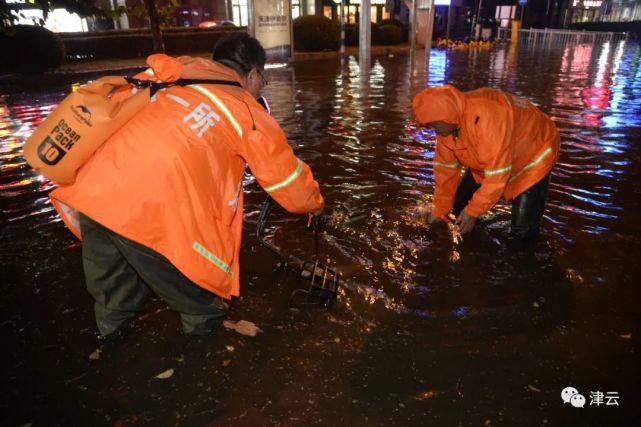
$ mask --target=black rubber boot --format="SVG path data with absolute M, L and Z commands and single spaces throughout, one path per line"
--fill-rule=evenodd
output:
M 543 215 L 549 187 L 550 179 L 550 173 L 532 187 L 515 198 L 512 203 L 511 236 L 522 239 L 530 239 L 538 236 L 541 219 Z

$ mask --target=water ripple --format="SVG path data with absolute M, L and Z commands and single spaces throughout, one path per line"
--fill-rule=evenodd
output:
M 322 256 L 343 271 L 348 283 L 343 299 L 345 306 L 364 313 L 401 313 L 419 318 L 483 316 L 503 310 L 526 313 L 543 285 L 565 280 L 565 270 L 581 271 L 583 283 L 602 283 L 609 280 L 588 257 L 584 261 L 578 256 L 595 236 L 610 236 L 602 242 L 603 254 L 612 254 L 611 266 L 630 261 L 620 249 L 627 234 L 641 232 L 640 221 L 630 214 L 641 210 L 641 157 L 639 153 L 641 105 L 640 47 L 632 42 L 529 49 L 504 46 L 485 51 L 433 51 L 428 63 L 422 55 L 375 58 L 363 77 L 357 60 L 302 63 L 270 70 L 270 85 L 265 89 L 276 119 L 281 123 L 298 155 L 311 165 L 327 199 L 329 220 L 321 242 Z M 434 182 L 432 166 L 435 141 L 432 133 L 418 126 L 412 119 L 411 98 L 425 86 L 450 83 L 464 90 L 489 85 L 526 97 L 551 115 L 560 130 L 562 141 L 561 157 L 554 171 L 541 239 L 531 257 L 510 249 L 505 239 L 509 224 L 510 206 L 503 203 L 481 220 L 481 232 L 460 242 L 448 227 L 428 227 L 417 220 L 412 212 L 418 201 L 430 200 Z M 51 239 L 51 232 L 33 233 L 36 228 L 51 225 L 63 232 L 48 200 L 52 184 L 28 168 L 20 152 L 25 139 L 64 96 L 65 91 L 55 88 L 34 93 L 8 93 L 0 96 L 0 194 L 3 217 L 9 225 L 2 236 L 13 240 L 27 237 L 31 245 L 40 245 L 40 239 Z M 310 257 L 311 239 L 303 220 L 275 212 L 273 238 L 284 250 Z M 264 197 L 255 180 L 247 174 L 244 185 L 248 194 L 246 210 L 249 228 L 254 223 Z

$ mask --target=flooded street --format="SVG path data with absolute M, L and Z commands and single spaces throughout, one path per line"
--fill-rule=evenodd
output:
M 641 266 L 641 46 L 631 42 L 537 48 L 498 46 L 490 50 L 432 51 L 428 72 L 422 51 L 415 56 L 374 57 L 368 77 L 363 77 L 355 59 L 307 62 L 269 68 L 265 94 L 297 154 L 311 166 L 328 203 L 317 249 L 321 259 L 343 273 L 346 282 L 331 312 L 288 310 L 291 292 L 307 285 L 294 271 L 274 272 L 278 259 L 254 238 L 256 224 L 265 194 L 249 174 L 246 180 L 245 231 L 242 254 L 241 298 L 232 301 L 229 319 L 254 321 L 264 332 L 250 338 L 222 328 L 216 336 L 198 339 L 183 336 L 178 315 L 154 298 L 123 340 L 97 353 L 92 299 L 85 289 L 80 245 L 57 216 L 46 195 L 54 186 L 27 166 L 20 153 L 25 139 L 67 93 L 76 76 L 60 78 L 54 83 L 0 84 L 0 261 L 2 265 L 0 335 L 4 344 L 2 425 L 275 425 L 444 425 L 448 426 L 543 425 L 635 425 L 641 421 L 640 381 L 641 292 L 637 283 Z M 448 83 L 464 90 L 490 85 L 527 98 L 553 117 L 561 135 L 561 156 L 554 171 L 540 238 L 530 246 L 509 240 L 510 204 L 501 205 L 480 220 L 477 229 L 460 240 L 445 226 L 425 226 L 413 213 L 418 200 L 431 200 L 435 137 L 412 120 L 411 98 L 426 86 Z M 313 260 L 317 246 L 303 216 L 292 216 L 276 208 L 268 224 L 269 240 L 287 253 Z M 561 390 L 573 385 L 588 401 L 582 410 L 562 402 Z M 590 394 L 616 392 L 618 405 L 590 405 Z M 170 379 L 155 377 L 172 368 Z M 82 75 L 83 82 L 98 76 Z

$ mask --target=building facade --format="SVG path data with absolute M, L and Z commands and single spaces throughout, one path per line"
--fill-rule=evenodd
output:
M 570 6 L 571 22 L 620 22 L 641 21 L 641 0 L 573 0 Z

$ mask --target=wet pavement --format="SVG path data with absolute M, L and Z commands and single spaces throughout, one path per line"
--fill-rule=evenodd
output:
M 294 271 L 273 272 L 278 260 L 252 235 L 265 194 L 249 175 L 246 180 L 245 237 L 242 258 L 242 297 L 232 302 L 229 319 L 253 321 L 264 331 L 251 338 L 223 328 L 214 337 L 193 339 L 182 336 L 178 316 L 154 299 L 121 340 L 99 347 L 95 339 L 91 299 L 84 287 L 79 244 L 63 226 L 46 197 L 53 185 L 27 167 L 19 153 L 25 138 L 65 95 L 74 76 L 49 86 L 3 86 L 0 95 L 0 185 L 2 290 L 0 336 L 4 345 L 2 368 L 6 390 L 0 402 L 3 425 L 334 425 L 561 425 L 638 425 L 641 417 L 639 337 L 641 333 L 638 277 L 641 272 L 641 47 L 631 42 L 514 50 L 502 45 L 490 50 L 432 51 L 427 74 L 424 56 L 378 56 L 365 79 L 353 57 L 342 66 L 336 59 L 269 68 L 266 94 L 298 155 L 311 165 L 329 203 L 318 247 L 321 258 L 343 272 L 347 283 L 331 312 L 288 310 L 291 291 L 303 285 Z M 561 132 L 562 147 L 539 240 L 529 247 L 508 239 L 509 205 L 496 207 L 473 233 L 461 241 L 445 226 L 426 227 L 411 215 L 417 200 L 428 200 L 432 189 L 434 136 L 411 121 L 411 98 L 427 84 L 451 83 L 465 90 L 488 84 L 529 98 L 552 116 Z M 314 235 L 305 227 L 305 219 L 275 210 L 267 232 L 272 242 L 289 253 L 308 259 L 315 255 Z M 561 401 L 561 390 L 573 385 L 587 399 L 584 409 Z M 171 369 L 169 379 L 155 378 Z

